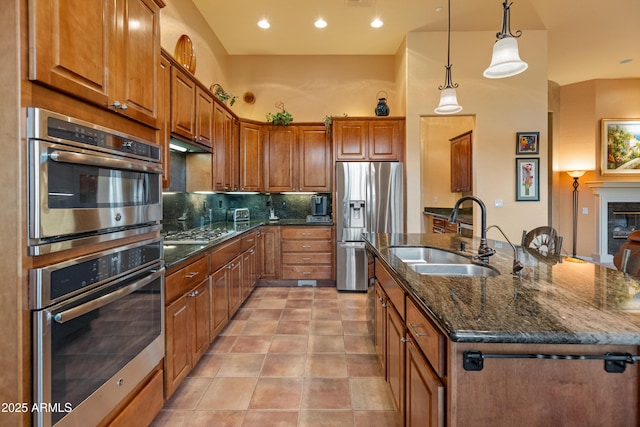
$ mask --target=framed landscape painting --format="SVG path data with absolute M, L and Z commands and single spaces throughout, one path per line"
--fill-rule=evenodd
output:
M 516 201 L 539 201 L 539 158 L 516 158 Z
M 516 155 L 525 154 L 539 154 L 539 132 L 517 132 L 516 139 Z
M 603 175 L 614 174 L 640 174 L 640 119 L 631 120 L 613 119 L 602 119 L 601 146 L 601 172 Z

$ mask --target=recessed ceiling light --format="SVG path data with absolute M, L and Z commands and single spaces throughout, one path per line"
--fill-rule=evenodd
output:
M 263 19 L 258 22 L 258 26 L 263 29 L 266 29 L 270 28 L 270 24 L 268 20 L 264 19 Z
M 314 25 L 315 27 L 320 29 L 324 28 L 328 25 L 326 21 L 324 19 L 320 18 L 319 19 L 315 21 Z
M 383 21 L 378 18 L 376 18 L 370 23 L 371 27 L 375 28 L 379 28 L 383 26 L 384 25 Z

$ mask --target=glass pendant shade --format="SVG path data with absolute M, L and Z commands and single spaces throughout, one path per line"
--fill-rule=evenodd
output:
M 510 77 L 523 72 L 528 68 L 528 64 L 520 59 L 519 54 L 517 40 L 513 37 L 505 37 L 500 39 L 494 44 L 492 57 L 490 66 L 483 73 L 484 77 L 493 79 Z
M 462 107 L 458 104 L 456 92 L 455 88 L 445 88 L 441 90 L 440 104 L 434 110 L 435 113 L 440 114 L 451 114 L 459 112 L 462 110 Z

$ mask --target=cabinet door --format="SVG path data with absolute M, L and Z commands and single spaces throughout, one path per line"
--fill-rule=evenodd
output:
M 385 120 L 375 121 L 369 122 L 368 145 L 368 159 L 374 161 L 402 161 L 404 144 L 402 142 L 404 139 L 404 129 L 403 122 L 394 120 Z
M 455 138 L 451 139 L 451 192 L 468 192 L 472 191 L 472 147 L 471 142 L 472 138 L 471 131 Z
M 228 287 L 226 270 L 225 266 L 216 271 L 210 276 L 211 286 L 211 304 L 210 308 L 211 312 L 210 321 L 210 340 L 212 341 L 221 331 L 228 322 L 229 317 L 228 304 Z
M 195 140 L 201 144 L 210 147 L 212 146 L 213 134 L 213 128 L 214 102 L 212 96 L 198 86 L 197 85 L 195 96 L 196 101 L 195 110 L 196 117 L 195 118 Z
M 225 185 L 233 191 L 238 191 L 239 189 L 239 121 L 228 112 L 225 113 L 225 137 L 226 163 L 225 168 L 226 172 L 225 177 Z
M 158 77 L 158 122 L 157 143 L 161 146 L 162 152 L 162 164 L 163 168 L 162 185 L 165 190 L 170 187 L 170 121 L 171 114 L 170 99 L 171 75 L 171 66 L 169 61 L 165 58 L 161 56 Z
M 165 357 L 165 393 L 167 398 L 172 395 L 175 390 L 187 375 L 191 368 L 191 341 L 189 338 L 189 313 L 187 296 L 185 295 L 175 301 L 166 308 L 165 315 L 165 340 L 166 344 Z
M 351 161 L 366 160 L 368 155 L 367 150 L 367 144 L 369 128 L 367 121 L 334 121 L 333 128 L 333 134 L 335 154 L 338 161 Z
M 268 226 L 262 228 L 263 234 L 262 272 L 262 279 L 279 279 L 281 260 L 280 235 L 280 227 L 276 226 Z
M 255 124 L 240 122 L 239 126 L 240 140 L 240 154 L 239 158 L 240 168 L 239 174 L 240 180 L 240 190 L 247 191 L 262 191 L 262 166 L 263 162 L 262 145 L 262 126 Z
M 160 17 L 159 8 L 153 0 L 117 0 L 118 32 L 116 49 L 111 50 L 115 67 L 110 70 L 110 76 L 115 93 L 110 93 L 109 105 L 115 105 L 119 103 L 127 106 L 114 110 L 127 116 L 157 128 L 158 94 L 156 90 L 158 83 L 158 76 L 157 65 L 160 59 Z M 83 32 L 77 32 L 75 37 L 84 38 Z
M 398 411 L 402 416 L 404 405 L 404 384 L 405 374 L 404 370 L 405 356 L 405 337 L 404 322 L 393 306 L 389 305 L 387 309 L 386 325 L 387 333 L 386 349 L 387 351 L 387 380 L 390 386 L 392 397 Z
M 386 311 L 388 302 L 385 294 L 376 280 L 375 285 L 375 294 L 374 329 L 374 341 L 376 352 L 380 361 L 386 376 L 386 318 L 387 314 Z
M 112 67 L 110 51 L 115 49 L 116 19 L 113 1 L 68 0 L 64 1 L 34 0 L 29 3 L 30 33 L 30 43 L 32 50 L 29 57 L 30 65 L 29 78 L 62 91 L 103 106 L 108 105 L 108 97 L 111 90 L 109 74 Z
M 192 141 L 195 136 L 195 101 L 196 85 L 192 78 L 187 75 L 184 71 L 175 67 L 171 67 L 171 132 L 178 134 Z
M 227 181 L 226 177 L 227 173 L 226 147 L 225 134 L 225 118 L 226 112 L 224 108 L 217 103 L 214 103 L 214 129 L 213 152 L 213 185 L 215 190 L 220 191 L 227 191 L 231 189 L 227 186 L 226 187 Z
M 233 316 L 242 303 L 243 302 L 242 283 L 242 255 L 240 255 L 227 265 L 227 280 L 229 284 L 229 318 L 233 317 Z
M 411 339 L 406 342 L 406 381 L 405 426 L 410 427 L 435 427 L 444 426 L 444 409 L 445 389 L 439 379 L 431 369 L 422 355 Z
M 298 183 L 299 191 L 306 191 L 331 192 L 331 178 L 332 162 L 330 148 L 330 143 L 327 137 L 325 126 L 303 126 L 299 128 L 298 137 L 298 152 L 299 158 Z
M 295 177 L 297 177 L 296 138 L 296 129 L 292 127 L 271 127 L 266 131 L 266 135 L 264 151 L 264 184 L 266 192 L 293 191 L 297 191 L 297 187 Z
M 264 239 L 263 229 L 262 227 L 257 231 L 256 240 L 256 282 L 262 278 L 263 274 L 263 262 L 265 246 Z
M 191 332 L 190 331 L 191 338 L 192 366 L 194 366 L 208 347 L 210 343 L 209 335 L 210 333 L 210 303 L 209 284 L 207 279 L 187 295 L 189 304 Z

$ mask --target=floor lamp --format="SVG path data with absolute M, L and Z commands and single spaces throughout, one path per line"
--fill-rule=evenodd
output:
M 567 171 L 567 174 L 573 178 L 573 190 L 572 194 L 573 198 L 573 218 L 572 216 L 573 236 L 572 257 L 576 258 L 577 229 L 578 200 L 578 179 L 586 172 L 581 170 L 575 170 L 573 171 Z

